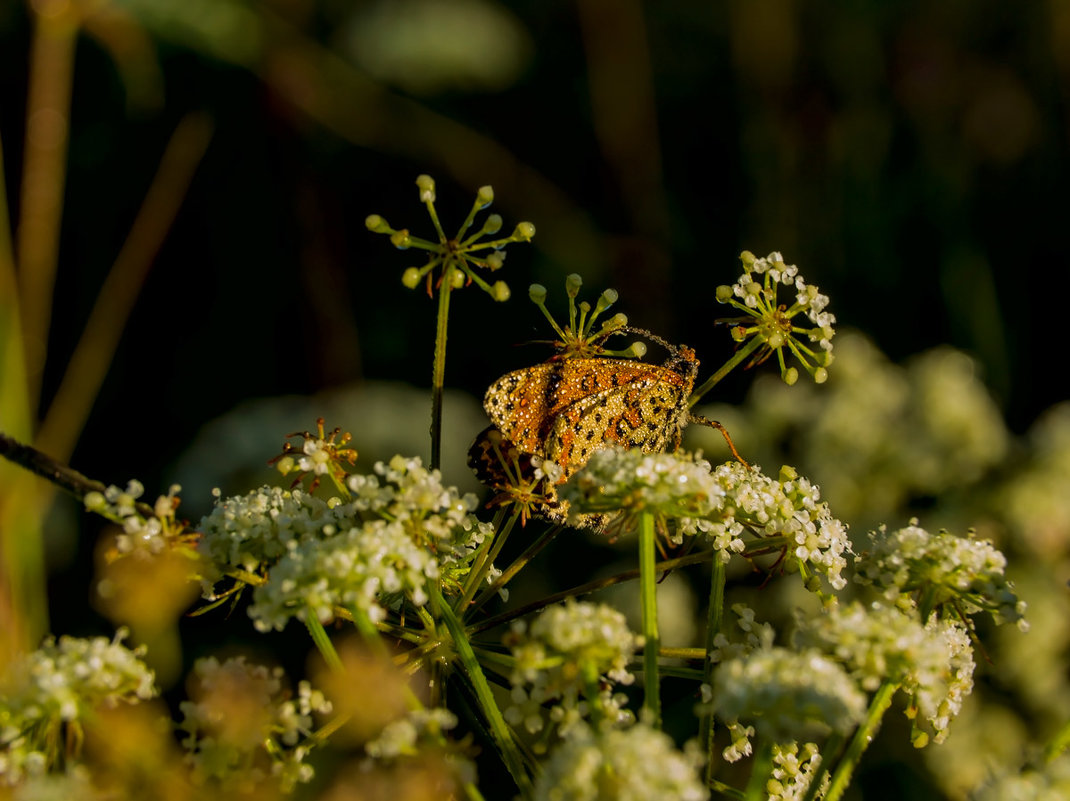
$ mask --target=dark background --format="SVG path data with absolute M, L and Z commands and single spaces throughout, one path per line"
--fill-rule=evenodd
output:
M 429 387 L 436 304 L 400 284 L 401 273 L 421 260 L 364 229 L 369 212 L 425 237 L 433 233 L 413 181 L 422 172 L 437 178 L 439 212 L 448 231 L 463 219 L 480 184 L 493 184 L 506 229 L 528 219 L 539 229 L 533 244 L 512 246 L 500 277 L 512 287 L 513 299 L 498 305 L 473 286 L 452 296 L 447 383 L 478 398 L 499 374 L 546 357 L 530 340 L 549 338 L 548 327 L 525 295 L 532 280 L 549 286 L 551 309 L 564 313 L 564 275 L 581 272 L 589 299 L 614 286 L 632 323 L 696 348 L 707 371 L 730 357 L 732 342 L 713 322 L 727 311 L 714 302 L 715 287 L 737 279 L 739 251 L 780 252 L 827 295 L 840 324 L 864 330 L 895 360 L 945 342 L 976 356 L 1013 432 L 1023 432 L 1041 411 L 1063 397 L 1064 313 L 1037 307 L 1038 292 L 1058 301 L 1068 262 L 1062 235 L 1067 219 L 1070 10 L 1059 3 L 739 0 L 723 3 L 530 0 L 512 3 L 307 0 L 114 0 L 100 4 L 77 47 L 60 260 L 43 394 L 49 400 L 176 125 L 189 113 L 206 112 L 214 122 L 213 138 L 153 267 L 71 463 L 108 484 L 139 477 L 152 497 L 167 488 L 187 447 L 207 423 L 247 401 L 387 380 Z M 23 2 L 0 0 L 0 122 L 9 207 L 17 224 L 31 24 Z M 84 538 L 54 590 L 83 585 L 92 538 Z M 752 379 L 738 372 L 718 389 L 718 399 L 738 400 Z M 85 607 L 54 607 L 54 627 L 69 630 Z M 262 444 L 258 464 L 279 450 L 282 429 Z M 203 512 L 207 498 L 186 500 Z

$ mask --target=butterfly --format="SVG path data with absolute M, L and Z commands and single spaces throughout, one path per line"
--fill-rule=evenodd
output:
M 493 383 L 486 392 L 484 405 L 493 425 L 480 434 L 469 452 L 469 464 L 482 481 L 512 499 L 527 503 L 532 513 L 560 522 L 567 516 L 567 506 L 558 500 L 554 488 L 583 466 L 597 448 L 613 445 L 655 452 L 678 448 L 682 429 L 690 419 L 687 402 L 693 388 L 699 364 L 694 351 L 686 346 L 675 347 L 646 332 L 641 332 L 670 349 L 671 357 L 660 365 L 625 359 L 582 356 L 558 358 L 506 374 Z M 595 515 L 585 521 L 591 528 L 607 516 Z

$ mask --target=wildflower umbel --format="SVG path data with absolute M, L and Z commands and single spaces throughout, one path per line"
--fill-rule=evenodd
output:
M 315 491 L 324 475 L 329 477 L 336 486 L 340 486 L 348 474 L 345 464 L 354 465 L 358 455 L 356 450 L 347 446 L 351 439 L 351 435 L 337 427 L 329 432 L 325 432 L 325 422 L 323 417 L 317 419 L 317 430 L 315 434 L 305 431 L 288 434 L 286 439 L 300 439 L 300 445 L 296 442 L 285 442 L 282 453 L 270 460 L 268 464 L 274 464 L 282 475 L 297 474 L 292 485 L 297 486 L 307 474 L 313 476 L 309 491 Z
M 116 552 L 125 555 L 135 551 L 156 555 L 171 547 L 189 545 L 194 537 L 188 530 L 185 522 L 177 519 L 175 514 L 180 502 L 178 495 L 182 488 L 176 484 L 170 486 L 167 495 L 159 496 L 151 508 L 137 501 L 144 493 L 144 486 L 136 479 L 129 481 L 125 490 L 112 484 L 102 492 L 94 490 L 86 493 L 83 503 L 87 511 L 95 513 L 120 525 L 124 531 L 116 538 Z
M 677 801 L 702 801 L 709 796 L 696 770 L 702 757 L 690 750 L 678 751 L 669 735 L 643 724 L 623 730 L 581 730 L 561 743 L 551 757 L 535 786 L 535 801 L 640 801 L 646 799 L 673 799 Z
M 974 663 L 968 633 L 959 621 L 932 618 L 924 625 L 916 613 L 878 604 L 867 606 L 855 603 L 831 608 L 821 615 L 800 617 L 795 639 L 797 645 L 817 648 L 843 664 L 863 689 L 873 692 L 884 682 L 896 684 L 911 698 L 910 715 L 918 714 L 934 734 L 937 744 L 946 738 L 950 722 L 958 713 L 965 697 L 972 691 Z M 918 731 L 914 739 L 917 746 L 925 743 L 929 737 Z
M 231 658 L 221 663 L 212 656 L 195 662 L 192 699 L 179 704 L 183 717 L 177 728 L 186 734 L 182 741 L 195 781 L 200 784 L 212 783 L 223 789 L 236 789 L 247 784 L 252 776 L 270 774 L 278 780 L 282 789 L 289 792 L 295 784 L 311 781 L 315 771 L 304 759 L 317 741 L 312 737 L 313 713 L 330 713 L 332 704 L 306 681 L 299 682 L 296 694 L 284 686 L 282 669 L 247 663 L 244 657 Z
M 776 352 L 781 374 L 786 383 L 794 384 L 798 377 L 798 369 L 787 366 L 784 354 L 785 347 L 819 384 L 827 380 L 827 366 L 831 363 L 835 316 L 825 310 L 830 300 L 814 286 L 806 284 L 795 265 L 787 265 L 778 251 L 760 259 L 747 250 L 740 255 L 745 271 L 735 285 L 717 287 L 717 302 L 730 304 L 746 316 L 724 321 L 733 323 L 732 336 L 740 344 L 750 339 L 751 365 L 759 364 Z M 777 293 L 780 285 L 795 287 L 795 302 L 789 307 L 778 303 Z M 792 320 L 802 314 L 810 320 L 812 327 L 801 327 Z M 803 341 L 803 337 L 818 347 L 816 351 Z
M 83 736 L 81 725 L 97 708 L 137 703 L 155 697 L 154 674 L 142 661 L 143 649 L 132 650 L 121 643 L 126 631 L 121 629 L 114 639 L 61 637 L 58 641 L 50 637 L 35 651 L 11 663 L 0 677 L 0 785 L 16 785 L 26 778 L 77 761 Z
M 503 219 L 497 214 L 488 215 L 479 229 L 469 234 L 477 214 L 490 206 L 494 199 L 493 187 L 487 186 L 480 187 L 471 210 L 454 237 L 448 237 L 441 225 L 435 207 L 435 182 L 430 176 L 420 175 L 417 179 L 420 200 L 426 207 L 435 229 L 437 242 L 412 236 L 407 229 L 393 229 L 381 215 L 373 214 L 366 218 L 365 225 L 371 232 L 388 234 L 395 247 L 401 250 L 412 248 L 428 251 L 428 262 L 422 267 L 410 267 L 403 274 L 402 281 L 407 288 L 415 288 L 425 281 L 429 295 L 433 286 L 444 283 L 454 290 L 473 282 L 489 294 L 495 301 L 506 301 L 510 296 L 509 288 L 502 280 L 489 285 L 477 272 L 477 268 L 493 272 L 501 268 L 505 258 L 504 248 L 510 243 L 531 241 L 535 233 L 535 226 L 529 222 L 519 222 L 510 236 L 480 241 L 484 235 L 493 236 L 501 230 Z M 433 280 L 432 273 L 439 267 L 437 282 Z
M 565 283 L 569 306 L 569 319 L 567 324 L 560 326 L 545 306 L 547 291 L 541 284 L 532 284 L 529 288 L 529 297 L 547 319 L 560 339 L 552 343 L 560 355 L 565 358 L 601 355 L 624 357 L 643 357 L 647 349 L 645 344 L 637 341 L 624 350 L 616 351 L 605 349 L 604 342 L 612 335 L 633 330 L 627 328 L 628 317 L 620 312 L 605 320 L 598 329 L 594 329 L 595 320 L 619 299 L 615 289 L 607 289 L 599 297 L 593 310 L 588 301 L 576 302 L 582 283 L 582 277 L 577 274 L 569 274 Z
M 713 705 L 719 718 L 729 721 L 744 721 L 754 726 L 759 735 L 773 742 L 784 743 L 804 739 L 815 731 L 833 731 L 845 735 L 861 722 L 866 710 L 866 698 L 842 666 L 813 649 L 795 652 L 778 646 L 730 659 L 718 666 L 714 674 Z
M 628 685 L 634 682 L 634 675 L 626 668 L 642 639 L 629 629 L 624 614 L 604 604 L 571 602 L 546 609 L 528 627 L 519 620 L 505 638 L 515 660 L 512 675 L 512 704 L 505 712 L 507 720 L 534 733 L 543 730 L 547 714 L 563 736 L 592 712 L 598 719 L 616 724 L 629 723 L 635 719 L 623 708 L 627 698 L 612 691 L 612 684 Z
M 897 603 L 917 603 L 925 613 L 936 611 L 943 616 L 968 616 L 983 611 L 990 613 L 996 624 L 1015 623 L 1022 631 L 1029 628 L 1024 616 L 1026 605 L 1016 595 L 1013 584 L 1003 575 L 1007 559 L 989 541 L 958 537 L 946 531 L 933 534 L 918 526 L 915 519 L 909 526 L 890 533 L 884 528 L 870 534 L 871 551 L 857 557 L 857 580 L 881 590 L 889 601 Z

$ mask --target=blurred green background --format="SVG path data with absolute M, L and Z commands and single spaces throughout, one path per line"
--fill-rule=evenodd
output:
M 477 399 L 500 373 L 546 358 L 547 325 L 525 294 L 532 280 L 548 285 L 552 310 L 565 311 L 564 275 L 581 272 L 589 299 L 614 286 L 632 323 L 696 348 L 707 373 L 732 354 L 714 289 L 737 278 L 739 251 L 780 252 L 827 295 L 841 326 L 863 330 L 893 362 L 945 343 L 972 355 L 1012 434 L 1023 434 L 1044 409 L 1065 398 L 1063 313 L 1037 308 L 1035 292 L 1060 292 L 1069 261 L 1059 233 L 1068 218 L 1070 1 L 814 2 L 797 1 L 436 0 L 0 0 L 0 129 L 8 203 L 18 241 L 34 17 L 78 20 L 56 280 L 41 391 L 43 415 L 171 141 L 186 157 L 189 182 L 173 191 L 177 209 L 148 274 L 70 460 L 80 471 L 110 484 L 139 477 L 153 497 L 176 479 L 185 485 L 183 512 L 195 519 L 210 506 L 209 489 L 243 492 L 289 430 L 312 427 L 318 414 L 353 431 L 364 465 L 399 450 L 427 454 L 427 400 L 434 332 L 434 301 L 401 287 L 401 272 L 421 260 L 364 229 L 369 212 L 425 237 L 433 233 L 413 181 L 422 172 L 438 179 L 438 208 L 447 229 L 460 224 L 479 185 L 493 184 L 507 232 L 521 219 L 536 223 L 533 244 L 511 247 L 501 276 L 514 298 L 498 305 L 473 287 L 453 296 L 446 383 L 462 392 L 447 402 L 444 468 L 448 479 L 470 485 L 463 452 L 483 422 Z M 92 537 L 62 539 L 78 512 L 68 504 L 50 528 L 54 594 L 88 580 Z M 737 372 L 709 400 L 740 401 L 754 378 Z M 54 629 L 74 627 L 85 608 L 58 605 Z M 741 423 L 736 443 L 746 455 L 766 446 Z

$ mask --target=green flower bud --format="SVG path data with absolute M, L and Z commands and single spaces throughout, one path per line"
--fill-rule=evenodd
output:
M 392 233 L 393 230 L 384 218 L 376 214 L 371 214 L 366 217 L 365 223 L 367 230 L 377 233 Z
M 490 205 L 494 199 L 494 192 L 493 187 L 489 185 L 485 185 L 480 187 L 477 192 L 477 197 L 476 199 L 481 209 Z
M 819 384 L 825 383 L 828 378 L 828 371 L 822 367 L 818 367 L 814 372 L 813 377 L 815 382 Z
M 461 289 L 465 284 L 467 277 L 463 271 L 458 269 L 453 269 L 450 273 L 450 284 L 452 289 Z
M 745 250 L 740 255 L 740 259 L 747 270 L 751 269 L 757 260 L 757 258 L 752 252 Z
M 716 300 L 720 303 L 726 303 L 730 301 L 734 295 L 732 287 L 727 285 L 721 285 L 716 288 Z
M 283 475 L 287 475 L 295 469 L 296 465 L 296 460 L 291 456 L 284 456 L 277 461 L 275 465 L 276 469 Z
M 419 284 L 422 277 L 421 272 L 418 268 L 410 267 L 404 271 L 402 278 L 402 282 L 405 287 L 411 289 L 415 289 Z
M 421 202 L 434 202 L 435 198 L 435 182 L 431 177 L 425 174 L 421 174 L 416 180 L 416 184 L 420 191 L 420 198 Z
M 620 294 L 615 290 L 611 288 L 606 290 L 601 294 L 601 298 L 603 305 L 603 309 L 617 302 Z
M 641 358 L 645 356 L 648 350 L 648 346 L 643 342 L 637 341 L 632 343 L 629 349 L 630 353 L 637 358 Z
M 500 269 L 503 265 L 506 255 L 504 251 L 495 251 L 486 258 L 486 265 L 489 270 L 494 271 Z
M 791 367 L 782 372 L 782 379 L 787 385 L 792 386 L 797 382 L 799 374 L 797 368 Z
M 574 273 L 566 276 L 566 292 L 570 298 L 574 298 L 578 296 L 579 291 L 582 286 L 582 277 L 578 274 Z
M 496 233 L 501 229 L 503 221 L 501 216 L 497 214 L 491 214 L 486 219 L 481 230 L 485 234 L 492 235 Z
M 513 233 L 513 238 L 522 241 L 529 241 L 535 236 L 535 226 L 529 222 L 518 223 Z
M 547 296 L 547 289 L 543 285 L 535 283 L 530 285 L 529 290 L 529 298 L 538 305 L 542 305 L 544 303 Z
M 401 229 L 393 233 L 390 238 L 393 245 L 398 249 L 407 249 L 411 244 L 411 238 L 408 229 Z
M 491 288 L 491 294 L 494 300 L 501 302 L 507 301 L 511 295 L 511 291 L 506 283 L 502 281 L 497 281 Z
M 83 504 L 88 511 L 99 512 L 107 508 L 107 502 L 104 494 L 98 491 L 91 491 L 86 493 L 83 499 Z

